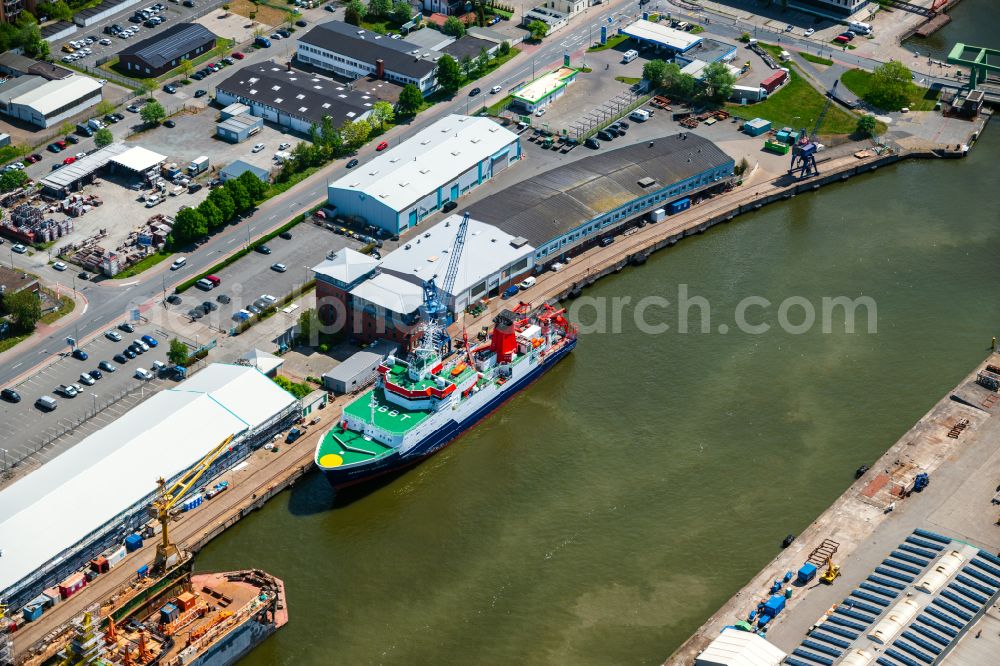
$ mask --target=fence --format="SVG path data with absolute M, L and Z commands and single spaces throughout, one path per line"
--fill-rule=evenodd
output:
M 588 113 L 582 118 L 571 125 L 570 129 L 578 141 L 582 141 L 595 134 L 602 128 L 622 118 L 651 99 L 654 94 L 645 90 L 646 81 L 634 85 L 626 92 L 616 96 L 611 100 L 603 104 L 597 109 Z

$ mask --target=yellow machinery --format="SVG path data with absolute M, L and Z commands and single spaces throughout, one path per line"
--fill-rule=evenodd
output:
M 832 559 L 828 557 L 826 561 L 827 569 L 820 575 L 820 581 L 826 584 L 832 584 L 841 573 L 840 568 L 838 565 L 833 564 Z
M 191 487 L 195 485 L 203 474 L 228 447 L 234 436 L 229 436 L 183 475 L 168 488 L 163 477 L 157 480 L 160 490 L 159 498 L 153 501 L 150 507 L 149 512 L 154 519 L 158 520 L 161 526 L 161 541 L 157 546 L 154 569 L 158 571 L 164 571 L 177 562 L 180 557 L 179 548 L 169 540 L 168 527 L 170 511 Z

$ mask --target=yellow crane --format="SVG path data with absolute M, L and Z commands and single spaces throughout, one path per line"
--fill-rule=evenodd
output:
M 168 531 L 169 515 L 170 511 L 191 487 L 195 485 L 203 474 L 228 447 L 235 436 L 231 435 L 213 449 L 195 465 L 182 475 L 168 489 L 166 480 L 161 477 L 157 481 L 159 488 L 159 497 L 153 501 L 149 509 L 150 515 L 161 524 L 161 541 L 157 546 L 154 567 L 157 571 L 165 570 L 177 562 L 181 555 L 176 545 L 169 540 Z
M 826 571 L 821 574 L 820 581 L 826 584 L 832 584 L 841 573 L 839 566 L 834 564 L 831 557 L 827 557 L 826 562 L 827 567 Z

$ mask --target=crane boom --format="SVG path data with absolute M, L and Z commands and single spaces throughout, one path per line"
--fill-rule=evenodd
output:
M 176 545 L 171 542 L 168 535 L 169 512 L 177 503 L 211 466 L 223 452 L 227 450 L 235 435 L 231 435 L 210 451 L 197 463 L 183 474 L 167 489 L 166 480 L 161 477 L 156 481 L 160 488 L 160 496 L 151 503 L 150 512 L 154 518 L 160 522 L 162 535 L 161 542 L 157 546 L 155 569 L 164 570 L 179 558 L 180 553 Z
M 451 293 L 455 283 L 466 238 L 470 215 L 467 211 L 460 222 L 451 253 L 448 266 L 441 289 L 446 294 Z

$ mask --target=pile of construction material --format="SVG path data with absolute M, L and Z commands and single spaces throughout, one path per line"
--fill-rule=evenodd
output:
M 103 201 L 95 195 L 91 195 L 73 194 L 59 202 L 58 211 L 66 214 L 72 217 L 78 217 L 92 209 L 103 204 Z
M 8 219 L 0 221 L 0 225 L 5 234 L 31 244 L 49 242 L 72 233 L 74 226 L 71 220 L 56 221 L 45 217 L 44 210 L 27 203 L 22 203 L 14 208 Z

